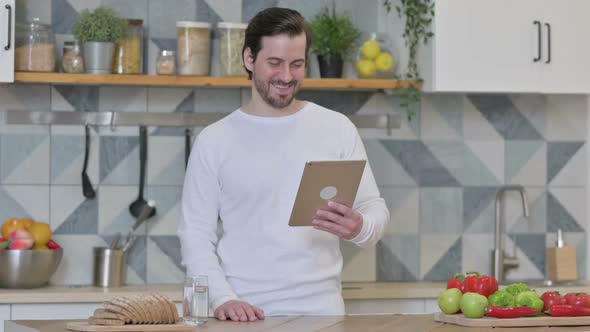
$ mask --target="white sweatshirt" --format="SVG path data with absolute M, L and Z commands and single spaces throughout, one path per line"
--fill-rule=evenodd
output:
M 177 230 L 181 245 L 182 261 L 190 275 L 204 274 L 209 276 L 210 305 L 214 310 L 228 300 L 239 299 L 260 307 L 268 315 L 335 315 L 344 314 L 340 274 L 343 266 L 338 236 L 309 227 L 289 227 L 288 222 L 306 161 L 358 159 L 366 159 L 366 152 L 356 129 L 346 116 L 309 102 L 301 110 L 293 114 L 280 117 L 266 117 L 256 116 L 237 110 L 201 131 L 192 149 L 183 188 L 181 219 Z M 362 247 L 375 244 L 381 237 L 389 218 L 389 211 L 380 195 L 370 167 L 367 162 L 353 208 L 362 214 L 364 222 L 361 232 L 351 241 Z M 217 230 L 218 217 L 222 223 L 223 232 L 218 241 Z

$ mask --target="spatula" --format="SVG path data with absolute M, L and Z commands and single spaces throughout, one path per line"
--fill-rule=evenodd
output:
M 82 184 L 83 193 L 84 197 L 92 199 L 95 197 L 95 191 L 93 187 L 87 172 L 88 161 L 90 148 L 90 130 L 88 125 L 85 125 L 85 152 L 83 165 L 83 169 L 81 174 Z

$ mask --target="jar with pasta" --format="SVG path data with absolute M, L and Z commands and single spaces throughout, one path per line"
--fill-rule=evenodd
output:
M 209 75 L 210 67 L 211 24 L 204 22 L 180 21 L 177 24 L 177 69 L 178 75 L 195 75 L 204 76 Z
M 115 50 L 113 72 L 119 74 L 142 74 L 143 70 L 143 20 L 137 19 L 128 19 L 127 32 L 125 38 L 118 42 Z
M 220 35 L 220 59 L 221 71 L 223 76 L 245 76 L 246 72 L 243 66 L 242 52 L 247 24 L 239 23 L 221 22 L 217 24 Z
M 44 72 L 53 72 L 55 69 L 55 40 L 54 35 L 49 25 L 41 23 L 39 18 L 33 18 L 32 22 L 17 25 L 16 33 L 15 64 L 15 71 Z

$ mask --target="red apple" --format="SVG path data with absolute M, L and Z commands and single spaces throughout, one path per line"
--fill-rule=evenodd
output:
M 11 245 L 9 245 L 9 249 L 31 249 L 34 243 L 34 239 L 32 235 L 27 231 L 23 229 L 18 229 L 14 231 L 10 234 Z

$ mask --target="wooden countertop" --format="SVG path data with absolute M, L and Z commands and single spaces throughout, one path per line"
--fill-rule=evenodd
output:
M 0 289 L 0 304 L 37 303 L 94 303 L 106 301 L 118 296 L 138 295 L 145 292 L 154 291 L 164 294 L 176 302 L 180 302 L 182 298 L 182 291 L 179 285 L 146 285 L 144 286 L 128 286 L 117 288 L 104 288 L 89 286 L 49 286 L 33 289 Z M 432 299 L 436 299 L 440 293 L 446 287 L 446 283 L 430 282 L 345 282 L 342 293 L 345 300 L 375 300 Z M 580 285 L 578 286 L 567 286 L 537 287 L 536 290 L 541 293 L 547 290 L 557 290 L 563 293 L 583 291 L 590 292 L 590 287 Z
M 274 331 L 289 332 L 300 331 L 311 332 L 315 331 L 328 332 L 360 331 L 369 332 L 424 332 L 469 332 L 473 331 L 504 332 L 514 332 L 516 328 L 471 328 L 437 322 L 434 321 L 432 313 L 424 315 L 358 315 L 336 316 L 294 316 L 268 317 L 263 321 L 243 323 L 237 322 L 220 321 L 212 319 L 201 328 L 197 328 L 192 331 L 223 332 L 235 332 L 254 331 L 261 332 Z M 68 332 L 66 328 L 67 320 L 40 320 L 30 321 L 5 321 L 5 332 Z M 534 327 L 518 328 L 518 331 L 535 332 L 543 332 L 588 331 L 589 326 L 576 326 L 572 327 Z

